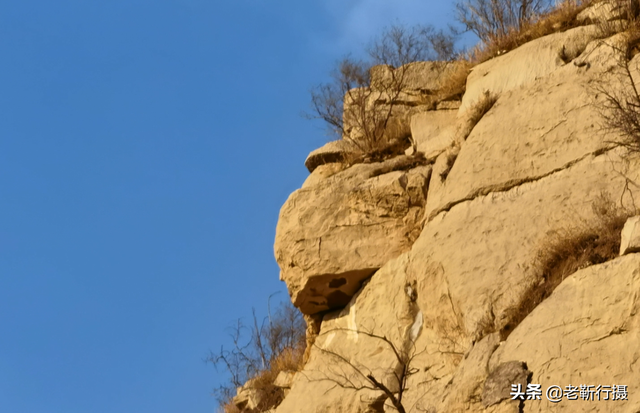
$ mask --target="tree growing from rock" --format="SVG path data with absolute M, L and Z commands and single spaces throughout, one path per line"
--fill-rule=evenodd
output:
M 314 381 L 328 381 L 341 388 L 359 392 L 367 390 L 379 392 L 380 396 L 373 403 L 373 408 L 382 411 L 384 405 L 387 401 L 400 413 L 405 413 L 411 410 L 405 406 L 403 398 L 408 388 L 407 384 L 410 377 L 419 371 L 413 364 L 415 359 L 420 353 L 416 351 L 415 342 L 415 337 L 411 337 L 400 346 L 386 336 L 359 329 L 335 328 L 321 333 L 319 337 L 334 333 L 361 334 L 384 345 L 393 355 L 395 367 L 381 372 L 354 360 L 337 350 L 314 343 L 314 347 L 334 361 L 334 365 L 327 367 L 327 371 L 321 372 L 315 372 L 317 375 L 309 380 Z
M 368 58 L 364 61 L 348 57 L 341 60 L 331 74 L 332 80 L 311 90 L 312 112 L 309 117 L 323 120 L 332 134 L 339 138 L 343 138 L 355 152 L 362 154 L 370 154 L 383 150 L 392 140 L 406 138 L 400 130 L 402 126 L 394 116 L 399 97 L 407 88 L 408 63 L 428 60 L 451 61 L 456 54 L 454 35 L 437 30 L 430 26 L 416 26 L 409 28 L 402 26 L 392 26 L 375 39 L 367 49 Z M 376 66 L 380 66 L 377 71 L 371 70 Z

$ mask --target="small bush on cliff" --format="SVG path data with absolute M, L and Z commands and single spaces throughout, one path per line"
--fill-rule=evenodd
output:
M 459 1 L 456 6 L 457 19 L 480 38 L 481 44 L 471 51 L 469 59 L 476 63 L 480 63 L 507 52 L 535 39 L 557 32 L 561 32 L 579 25 L 575 17 L 590 4 L 591 0 L 566 0 L 559 2 L 544 0 L 471 0 L 469 1 Z
M 498 99 L 497 95 L 485 90 L 482 95 L 473 105 L 469 110 L 468 119 L 468 124 L 465 130 L 463 136 L 465 140 L 469 135 L 473 129 L 484 116 L 494 105 Z
M 611 199 L 608 194 L 602 193 L 592 205 L 595 218 L 580 225 L 559 231 L 549 236 L 541 246 L 535 263 L 540 275 L 540 282 L 531 286 L 525 295 L 525 299 L 518 308 L 514 308 L 510 315 L 509 323 L 504 327 L 502 333 L 503 339 L 538 305 L 549 296 L 561 282 L 575 272 L 586 267 L 606 262 L 619 256 L 622 229 L 628 217 L 635 213 L 618 206 Z
M 234 344 L 231 349 L 222 348 L 216 353 L 212 352 L 206 360 L 214 363 L 216 369 L 221 370 L 228 374 L 228 382 L 213 391 L 219 403 L 220 411 L 227 413 L 242 412 L 232 401 L 237 389 L 251 380 L 251 387 L 261 394 L 257 412 L 266 411 L 278 405 L 284 397 L 283 389 L 275 386 L 274 382 L 281 371 L 298 371 L 301 367 L 303 354 L 306 346 L 305 337 L 306 326 L 301 313 L 288 302 L 281 304 L 273 314 L 269 311 L 269 316 L 259 323 L 254 311 L 251 325 L 246 325 L 239 319 L 229 333 Z
M 514 32 L 521 31 L 537 17 L 544 12 L 549 10 L 553 2 L 552 0 L 466 0 L 456 2 L 456 18 L 470 30 L 477 35 L 480 40 L 486 44 L 490 43 L 507 36 Z
M 385 348 L 392 353 L 396 366 L 385 371 L 374 371 L 375 366 L 366 366 L 338 351 L 315 343 L 314 347 L 333 361 L 327 364 L 327 370 L 322 372 L 316 371 L 314 377 L 307 377 L 311 381 L 327 381 L 338 387 L 356 392 L 366 391 L 366 390 L 378 392 L 378 397 L 368 401 L 367 411 L 386 411 L 392 409 L 400 413 L 409 413 L 403 402 L 403 397 L 408 389 L 408 382 L 411 376 L 421 371 L 413 365 L 416 357 L 421 353 L 416 351 L 415 341 L 416 337 L 410 337 L 406 343 L 401 344 L 395 343 L 386 336 L 360 329 L 334 328 L 321 333 L 320 336 L 335 335 L 361 335 L 379 345 L 381 349 Z
M 397 141 L 408 138 L 407 125 L 402 125 L 395 115 L 398 99 L 407 88 L 409 63 L 428 60 L 451 61 L 456 53 L 454 45 L 455 39 L 454 35 L 439 31 L 430 26 L 416 26 L 408 28 L 403 26 L 392 26 L 373 41 L 367 50 L 368 60 L 358 60 L 348 57 L 339 62 L 331 75 L 332 81 L 317 87 L 311 91 L 312 113 L 307 117 L 324 120 L 332 134 L 347 141 L 356 153 L 367 155 L 376 152 L 384 152 L 398 145 Z

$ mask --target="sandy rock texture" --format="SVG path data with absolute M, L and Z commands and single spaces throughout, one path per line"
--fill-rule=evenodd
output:
M 640 252 L 640 216 L 636 216 L 628 219 L 622 231 L 621 238 L 620 255 L 627 255 L 625 254 Z
M 541 384 L 544 390 L 556 384 L 566 390 L 566 386 L 593 386 L 589 401 L 564 399 L 558 403 L 552 403 L 544 398 L 540 401 L 525 401 L 525 412 L 565 411 L 578 412 L 637 412 L 640 408 L 640 394 L 637 390 L 640 376 L 640 320 L 638 316 L 640 287 L 640 255 L 633 254 L 602 264 L 586 268 L 576 273 L 559 286 L 550 298 L 537 307 L 515 330 L 492 356 L 490 365 L 497 365 L 503 360 L 525 360 L 532 373 L 531 383 Z M 595 392 L 598 386 L 629 385 L 628 400 L 605 400 L 605 391 Z
M 479 100 L 485 91 L 499 95 L 503 93 L 529 84 L 552 73 L 567 64 L 581 54 L 589 43 L 601 35 L 596 25 L 578 27 L 564 32 L 552 34 L 535 40 L 505 54 L 494 58 L 473 68 L 467 82 L 467 89 L 463 98 L 460 110 L 462 114 Z
M 360 164 L 308 185 L 293 193 L 282 208 L 276 231 L 275 254 L 281 269 L 281 279 L 286 282 L 295 305 L 308 315 L 346 305 L 364 281 L 389 260 L 408 250 L 420 231 L 431 167 L 423 166 L 402 170 L 414 162 L 412 157 L 403 156 L 382 163 Z
M 619 34 L 603 42 L 596 37 L 595 26 L 585 26 L 543 37 L 477 66 L 469 76 L 466 93 L 459 108 L 413 112 L 409 129 L 420 154 L 347 167 L 336 162 L 318 165 L 300 190 L 293 193 L 282 208 L 276 235 L 275 254 L 294 304 L 306 314 L 313 314 L 315 333 L 309 341 L 309 358 L 303 370 L 294 376 L 291 389 L 276 413 L 313 412 L 397 412 L 380 384 L 402 400 L 407 412 L 612 412 L 637 413 L 640 409 L 640 323 L 638 316 L 640 289 L 640 256 L 637 252 L 637 217 L 622 234 L 622 256 L 597 265 L 585 261 L 578 271 L 563 278 L 551 295 L 524 314 L 532 290 L 548 281 L 539 260 L 555 235 L 595 225 L 597 203 L 606 197 L 628 215 L 637 215 L 640 196 L 640 159 L 617 144 L 621 136 L 602 127 L 603 99 L 599 86 L 624 91 L 618 64 L 625 39 Z M 552 386 L 580 386 L 598 386 L 628 385 L 627 401 L 567 400 L 552 404 L 544 392 Z M 487 90 L 498 99 L 477 123 L 469 124 L 473 105 Z M 511 400 L 512 384 L 523 387 L 538 383 L 543 391 L 541 400 Z

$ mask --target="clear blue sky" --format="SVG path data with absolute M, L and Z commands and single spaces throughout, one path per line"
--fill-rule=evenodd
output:
M 430 23 L 442 28 L 453 19 L 451 2 L 436 0 L 307 0 L 0 0 L 0 413 L 212 413 L 216 403 L 210 393 L 221 378 L 212 366 L 203 362 L 209 351 L 229 342 L 225 330 L 235 319 L 249 316 L 253 306 L 263 315 L 269 294 L 281 290 L 280 299 L 289 299 L 273 256 L 273 241 L 279 208 L 308 175 L 303 163 L 307 153 L 327 140 L 321 125 L 299 117 L 309 106 L 309 87 L 323 81 L 334 62 L 347 52 L 360 50 L 369 37 L 393 22 Z

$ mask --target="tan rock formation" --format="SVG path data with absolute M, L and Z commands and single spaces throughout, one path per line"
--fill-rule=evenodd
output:
M 622 6 L 624 2 L 613 0 L 606 0 L 598 2 L 587 8 L 578 14 L 577 20 L 581 22 L 590 22 L 607 21 L 619 19 L 623 17 L 624 9 Z
M 329 142 L 324 146 L 313 151 L 309 154 L 305 162 L 305 165 L 311 173 L 319 166 L 330 163 L 342 163 L 351 151 L 352 153 L 354 149 L 348 143 L 348 141 L 342 140 L 338 140 Z
M 447 149 L 453 145 L 456 128 L 456 111 L 446 110 L 421 112 L 411 117 L 410 125 L 412 138 L 417 143 L 417 150 L 424 153 L 427 159 L 434 159 Z
M 289 393 L 276 412 L 396 412 L 383 388 L 401 397 L 407 412 L 481 412 L 488 413 L 565 411 L 570 412 L 640 412 L 640 322 L 638 317 L 640 288 L 640 254 L 636 254 L 632 221 L 624 232 L 621 251 L 627 255 L 598 265 L 584 260 L 579 271 L 564 277 L 555 291 L 541 302 L 535 301 L 531 291 L 549 281 L 540 263 L 541 251 L 548 249 L 553 235 L 594 225 L 596 202 L 606 193 L 625 211 L 638 211 L 634 201 L 640 197 L 640 159 L 612 142 L 620 138 L 615 131 L 601 129 L 602 96 L 597 92 L 606 80 L 611 91 L 623 87 L 616 76 L 626 40 L 622 34 L 603 41 L 595 40 L 595 26 L 585 26 L 541 38 L 474 68 L 460 109 L 412 113 L 410 134 L 431 165 L 417 165 L 404 155 L 383 162 L 349 166 L 327 163 L 316 168 L 301 189 L 293 193 L 282 209 L 276 237 L 276 256 L 294 303 L 306 314 L 313 314 L 307 364 L 294 378 Z M 550 385 L 628 385 L 627 400 L 550 402 L 544 393 Z M 469 122 L 471 110 L 485 90 L 499 95 L 496 103 L 477 123 Z M 511 401 L 512 385 L 541 384 L 542 400 Z
M 233 402 L 241 411 L 252 412 L 259 408 L 260 405 L 267 396 L 265 392 L 260 389 L 256 389 L 254 386 L 253 380 L 249 380 L 243 387 L 237 389 L 237 396 L 233 398 Z
M 419 233 L 431 168 L 427 166 L 414 168 L 407 171 L 401 170 L 414 162 L 414 158 L 404 156 L 381 163 L 359 164 L 294 192 L 283 206 L 276 231 L 275 254 L 281 269 L 281 278 L 286 282 L 295 305 L 308 315 L 345 305 L 360 287 L 362 281 L 368 278 L 387 261 L 408 250 Z
M 620 251 L 620 255 L 627 255 L 625 254 L 640 252 L 640 216 L 636 216 L 628 219 L 622 231 Z
M 591 395 L 592 401 L 588 402 L 581 399 L 573 401 L 565 399 L 559 403 L 552 403 L 547 400 L 525 402 L 525 411 L 536 412 L 548 412 L 565 403 L 571 412 L 593 411 L 598 412 L 634 412 L 640 410 L 640 392 L 631 390 L 638 388 L 638 374 L 640 355 L 640 326 L 638 292 L 640 288 L 640 255 L 634 254 L 599 265 L 586 268 L 576 273 L 559 286 L 551 297 L 538 306 L 515 330 L 493 355 L 489 365 L 496 365 L 505 360 L 525 360 L 533 375 L 530 382 L 541 384 L 544 390 L 555 384 L 566 390 L 566 386 L 592 385 L 594 391 L 597 386 L 628 385 L 628 400 L 599 400 L 595 392 Z
M 454 71 L 459 63 L 455 62 L 439 62 L 429 61 L 427 62 L 413 62 L 395 69 L 387 65 L 374 66 L 371 71 L 371 82 L 374 87 L 392 82 L 392 79 L 401 79 L 404 91 L 410 96 L 418 92 L 422 92 L 433 93 L 440 89 L 442 82 L 450 72 Z M 382 90 L 385 87 L 377 87 Z M 411 102 L 412 100 L 406 101 Z
M 461 114 L 470 108 L 474 102 L 477 102 L 485 91 L 500 95 L 504 93 L 532 83 L 537 79 L 547 76 L 562 67 L 582 53 L 587 44 L 599 36 L 599 29 L 594 25 L 574 28 L 565 32 L 552 34 L 535 40 L 505 54 L 492 59 L 473 68 L 467 82 L 467 87 L 460 110 Z

